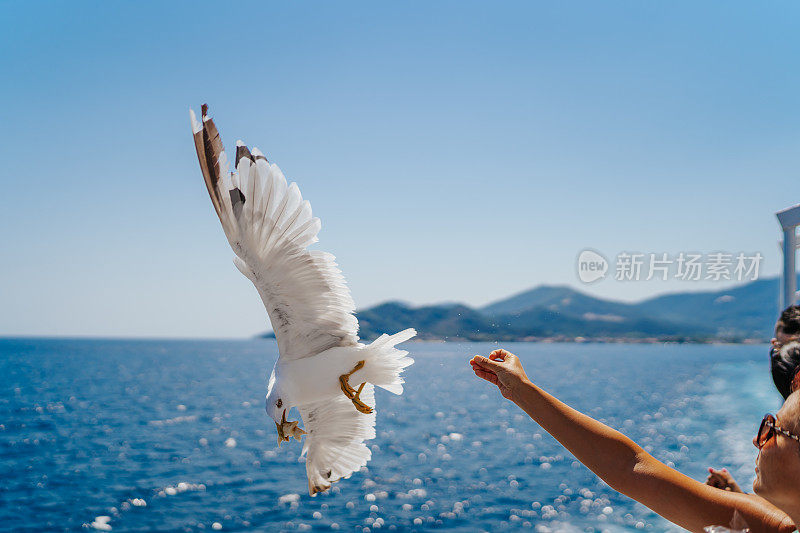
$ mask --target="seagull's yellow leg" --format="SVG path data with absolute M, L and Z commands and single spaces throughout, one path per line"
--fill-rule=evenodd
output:
M 344 374 L 339 377 L 340 385 L 341 389 L 345 396 L 352 400 L 355 394 L 355 390 L 349 385 L 348 380 L 348 375 Z
M 373 413 L 373 409 L 361 401 L 359 396 L 367 382 L 362 383 L 357 391 L 349 384 L 349 378 L 356 372 L 364 367 L 366 361 L 360 360 L 351 371 L 339 377 L 340 385 L 342 391 L 347 398 L 351 400 L 358 411 L 367 414 Z
M 361 401 L 359 396 L 367 382 L 363 382 L 359 387 L 355 394 L 354 398 L 352 398 L 352 401 L 357 410 L 365 414 L 371 414 L 374 410 Z
M 341 389 L 345 395 L 347 397 L 352 400 L 355 396 L 356 392 L 349 384 L 349 377 L 354 373 L 364 367 L 365 361 L 361 359 L 354 367 L 350 372 L 344 374 L 339 377 L 340 385 Z

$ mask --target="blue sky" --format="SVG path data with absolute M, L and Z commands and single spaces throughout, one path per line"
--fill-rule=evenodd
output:
M 3 3 L 0 7 L 0 56 L 3 72 L 0 141 L 4 156 L 0 202 L 0 335 L 243 336 L 266 330 L 266 315 L 251 284 L 238 273 L 201 180 L 188 125 L 188 109 L 207 101 L 229 148 L 239 138 L 262 149 L 300 188 L 323 223 L 318 247 L 336 255 L 360 307 L 395 298 L 418 304 L 454 300 L 479 305 L 538 284 L 568 284 L 605 297 L 634 300 L 660 293 L 722 286 L 710 283 L 605 281 L 583 288 L 575 275 L 575 256 L 587 246 L 612 256 L 622 250 L 649 252 L 761 252 L 765 258 L 762 273 L 773 276 L 779 269 L 777 210 L 800 201 L 797 183 L 800 166 L 800 42 L 796 29 L 800 7 L 794 2 L 600 2 L 458 2 L 424 3 L 218 3 L 187 2 Z

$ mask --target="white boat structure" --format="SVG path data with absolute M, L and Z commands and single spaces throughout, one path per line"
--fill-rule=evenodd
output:
M 783 309 L 797 302 L 797 295 L 796 282 L 797 278 L 796 269 L 796 254 L 798 245 L 797 232 L 797 226 L 800 225 L 800 204 L 795 205 L 775 213 L 783 232 L 782 248 L 783 260 L 783 266 L 781 280 L 781 291 L 780 308 Z

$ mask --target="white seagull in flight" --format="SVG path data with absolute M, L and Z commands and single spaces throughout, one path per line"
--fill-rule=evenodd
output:
M 316 241 L 321 222 L 312 215 L 309 202 L 303 200 L 295 182 L 288 186 L 280 169 L 255 148 L 251 151 L 240 141 L 236 143 L 235 172 L 229 172 L 227 158 L 217 129 L 202 105 L 202 123 L 190 109 L 191 123 L 198 159 L 212 202 L 234 254 L 234 264 L 255 285 L 267 310 L 278 343 L 279 357 L 269 378 L 265 409 L 277 426 L 278 444 L 305 435 L 302 453 L 307 455 L 306 464 L 309 492 L 313 496 L 330 488 L 333 482 L 348 477 L 367 463 L 372 455 L 364 441 L 375 438 L 374 385 L 399 395 L 403 390 L 401 371 L 414 362 L 407 353 L 394 347 L 417 334 L 413 328 L 389 336 L 385 334 L 368 345 L 359 342 L 355 305 L 332 254 L 306 249 Z M 286 414 L 293 407 L 298 407 L 306 431 L 298 428 L 298 421 L 287 421 Z

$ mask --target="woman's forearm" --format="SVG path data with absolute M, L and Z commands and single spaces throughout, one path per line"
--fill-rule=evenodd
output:
M 649 455 L 639 446 L 623 434 L 570 407 L 527 380 L 513 393 L 513 401 L 544 429 L 563 445 L 581 462 L 616 490 L 627 494 L 634 475 L 636 466 L 642 458 Z
M 722 491 L 692 479 L 658 461 L 623 434 L 573 409 L 532 383 L 528 378 L 518 357 L 505 350 L 499 349 L 492 352 L 489 358 L 476 356 L 469 360 L 477 376 L 498 386 L 503 396 L 513 401 L 571 452 L 585 465 L 615 489 L 635 499 L 670 521 L 692 531 L 702 532 L 707 525 L 729 525 L 737 511 L 749 526 L 752 533 L 793 531 L 794 527 L 787 515 L 776 508 L 749 495 Z

